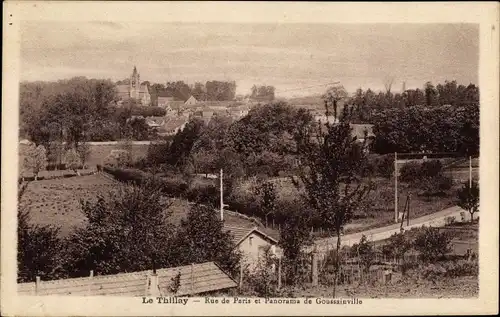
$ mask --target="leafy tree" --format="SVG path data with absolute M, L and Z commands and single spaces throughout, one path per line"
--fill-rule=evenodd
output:
M 227 272 L 234 275 L 238 272 L 240 256 L 233 239 L 229 232 L 225 231 L 223 226 L 223 222 L 219 219 L 216 211 L 210 207 L 199 205 L 194 205 L 189 211 L 186 218 L 182 220 L 174 241 L 171 247 L 177 265 L 184 265 L 192 263 L 200 263 L 210 261 L 215 261 Z
M 59 228 L 50 225 L 44 226 L 34 225 L 30 223 L 30 218 L 28 210 L 24 209 L 20 209 L 18 213 L 18 225 L 17 232 L 18 236 L 17 253 L 18 276 L 16 281 L 21 282 L 33 282 L 38 275 L 45 280 L 49 280 L 58 278 L 58 254 L 61 249 L 61 241 L 58 236 L 59 232 Z
M 369 270 L 374 261 L 375 257 L 375 252 L 373 248 L 373 246 L 367 239 L 365 235 L 362 235 L 362 236 L 359 243 L 353 245 L 351 250 L 352 254 L 359 257 L 359 260 L 362 264 L 365 271 L 365 272 L 369 272 Z
M 44 146 L 40 145 L 36 147 L 34 144 L 30 144 L 25 157 L 24 167 L 28 169 L 32 170 L 35 176 L 35 180 L 37 180 L 39 172 L 47 167 L 48 162 L 47 157 L 46 150 Z
M 206 90 L 204 84 L 197 82 L 196 82 L 191 92 L 192 94 L 198 101 L 202 101 L 206 100 L 207 96 Z
M 410 250 L 412 246 L 411 242 L 404 233 L 400 232 L 401 233 L 394 233 L 389 239 L 387 244 L 383 246 L 383 251 L 386 255 L 390 257 L 394 257 L 399 260 L 404 259 L 404 255 Z
M 250 282 L 254 291 L 261 297 L 272 297 L 279 296 L 279 291 L 277 287 L 277 276 L 275 271 L 276 259 L 271 251 L 271 246 L 267 246 L 264 251 L 262 255 L 259 259 L 254 271 L 248 273 Z
M 67 246 L 65 268 L 69 275 L 74 277 L 88 275 L 88 270 L 95 270 L 103 274 L 113 274 L 151 269 L 153 265 L 160 267 L 172 267 L 169 253 L 171 248 L 164 247 L 171 241 L 172 228 L 167 219 L 171 213 L 169 209 L 170 204 L 162 198 L 161 189 L 155 182 L 147 181 L 140 186 L 128 185 L 123 186 L 105 196 L 98 196 L 97 200 L 81 201 L 82 211 L 87 219 L 85 226 L 74 231 L 68 239 Z
M 260 201 L 260 207 L 261 205 L 263 215 L 265 219 L 265 226 L 268 227 L 268 215 L 272 215 L 274 220 L 276 208 L 276 200 L 277 196 L 276 187 L 274 183 L 268 181 L 260 184 L 254 189 L 254 193 Z
M 251 90 L 251 94 L 250 97 L 255 100 L 262 101 L 267 101 L 269 102 L 274 100 L 275 96 L 275 87 L 271 86 L 258 86 L 258 87 L 254 85 Z
M 216 101 L 227 101 L 235 99 L 236 85 L 235 81 L 230 82 L 214 81 L 207 81 L 205 85 L 206 89 L 207 100 Z
M 133 160 L 133 145 L 132 140 L 128 137 L 124 139 L 123 139 L 118 142 L 118 149 L 120 150 L 119 155 L 118 161 L 120 166 L 130 166 Z
M 414 248 L 420 252 L 421 256 L 424 261 L 434 261 L 443 256 L 451 250 L 450 245 L 451 240 L 451 236 L 446 232 L 442 232 L 438 229 L 431 227 L 423 227 L 417 234 L 414 243 Z
M 262 167 L 267 168 L 271 175 L 276 174 L 281 170 L 288 170 L 293 167 L 288 163 L 293 160 L 287 159 L 296 155 L 296 142 L 294 138 L 295 133 L 299 126 L 306 126 L 312 122 L 312 117 L 306 110 L 293 107 L 283 102 L 277 102 L 253 108 L 248 115 L 231 125 L 225 139 L 225 144 L 235 152 L 241 154 L 248 175 L 256 174 L 256 171 L 262 171 Z
M 188 122 L 183 130 L 179 131 L 174 137 L 169 149 L 169 153 L 167 159 L 167 163 L 175 167 L 182 168 L 187 162 L 193 146 L 199 137 L 202 133 L 204 126 L 203 121 L 198 119 L 193 119 Z
M 471 223 L 475 222 L 474 221 L 474 213 L 479 212 L 479 185 L 476 181 L 472 181 L 472 187 L 469 182 L 465 182 L 462 187 L 457 193 L 457 199 L 458 197 L 457 205 L 463 209 L 469 212 L 471 217 Z
M 76 150 L 77 151 L 78 157 L 84 169 L 85 167 L 86 169 L 86 164 L 91 154 L 91 150 L 90 146 L 88 142 L 81 142 L 78 146 Z
M 66 153 L 65 158 L 66 167 L 72 170 L 76 173 L 79 174 L 77 170 L 81 165 L 80 157 L 76 151 L 77 150 L 71 149 Z
M 356 140 L 351 136 L 350 117 L 349 109 L 345 106 L 339 124 L 331 124 L 327 122 L 325 126 L 317 125 L 311 128 L 306 128 L 298 133 L 295 138 L 298 140 L 297 149 L 301 165 L 298 171 L 300 181 L 293 181 L 300 190 L 304 190 L 306 200 L 321 216 L 325 226 L 337 239 L 336 258 L 338 259 L 341 243 L 341 234 L 343 226 L 351 220 L 354 213 L 371 188 L 371 183 L 359 176 L 367 161 L 365 152 Z M 328 104 L 333 104 L 334 117 L 337 117 L 337 100 L 335 96 L 325 101 L 326 115 L 329 115 Z M 333 293 L 335 297 L 336 285 L 340 265 L 340 261 L 336 261 Z
M 291 268 L 287 272 L 287 280 L 293 285 L 296 283 L 300 275 L 300 269 L 301 260 L 304 256 L 304 247 L 311 245 L 313 241 L 311 235 L 310 226 L 311 228 L 311 217 L 302 201 L 298 200 L 294 200 L 294 201 L 280 205 L 280 210 L 286 210 L 283 226 L 281 228 L 279 244 L 283 250 L 284 257 Z

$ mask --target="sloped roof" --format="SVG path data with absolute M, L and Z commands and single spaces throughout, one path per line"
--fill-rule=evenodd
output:
M 146 296 L 147 288 L 148 276 L 152 274 L 151 270 L 146 271 L 89 277 L 68 279 L 51 281 L 42 281 L 38 287 L 38 295 L 62 295 L 85 296 L 125 296 L 129 297 Z M 180 296 L 187 295 L 191 295 L 237 287 L 237 283 L 217 266 L 213 261 L 204 263 L 178 267 L 161 269 L 157 270 L 158 282 L 161 295 L 171 294 L 169 288 L 172 282 L 172 278 L 180 272 L 180 287 L 176 295 Z M 35 295 L 35 282 L 18 284 L 18 295 Z
M 166 119 L 164 124 L 163 125 L 163 129 L 167 131 L 173 130 L 179 127 L 188 122 L 187 118 L 170 118 Z
M 235 244 L 238 245 L 247 237 L 252 233 L 256 233 L 265 239 L 270 241 L 273 243 L 277 244 L 279 242 L 272 237 L 261 231 L 256 227 L 250 228 L 235 227 L 224 225 L 224 229 L 232 234 L 234 239 Z

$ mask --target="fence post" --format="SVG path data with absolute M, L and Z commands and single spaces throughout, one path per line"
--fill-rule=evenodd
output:
M 318 284 L 318 259 L 317 252 L 314 252 L 312 256 L 312 284 L 313 286 L 317 286 Z
M 240 269 L 239 284 L 239 289 L 241 290 L 243 283 L 243 263 L 240 262 Z
M 194 291 L 194 263 L 192 263 L 191 266 L 191 295 Z
M 281 257 L 278 257 L 278 289 L 281 289 L 282 284 L 281 271 Z
M 38 295 L 40 287 L 40 285 L 41 281 L 40 276 L 36 276 L 35 287 L 35 295 Z
M 90 270 L 89 280 L 90 282 L 88 288 L 88 294 L 89 296 L 92 295 L 92 285 L 93 287 L 92 283 L 94 274 L 94 271 L 92 270 Z

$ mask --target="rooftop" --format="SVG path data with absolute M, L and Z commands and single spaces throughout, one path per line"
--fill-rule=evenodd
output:
M 18 295 L 56 295 L 91 296 L 126 296 L 131 297 L 146 296 L 147 290 L 148 277 L 152 274 L 152 270 L 129 273 L 120 273 L 120 274 L 68 279 L 40 282 L 36 290 L 36 282 L 18 284 Z M 205 263 L 162 269 L 157 270 L 158 282 L 161 295 L 172 294 L 170 290 L 171 280 L 174 277 L 180 272 L 180 287 L 175 295 L 181 296 L 198 294 L 232 288 L 237 286 L 237 283 L 217 266 L 214 262 L 207 262 Z

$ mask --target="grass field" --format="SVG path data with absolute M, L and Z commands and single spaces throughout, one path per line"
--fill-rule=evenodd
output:
M 375 180 L 375 187 L 369 194 L 364 203 L 354 218 L 349 224 L 345 226 L 345 233 L 353 233 L 394 223 L 394 183 L 392 179 L 387 179 L 379 178 Z M 410 217 L 414 218 L 430 214 L 450 207 L 456 205 L 456 190 L 461 187 L 458 183 L 443 196 L 427 197 L 420 195 L 420 189 L 412 188 L 405 184 L 400 184 L 398 187 L 399 202 L 398 207 L 400 211 L 403 211 L 407 198 L 411 193 L 410 208 Z M 276 185 L 278 189 L 278 199 L 283 200 L 290 200 L 298 197 L 299 193 L 295 187 L 288 178 L 276 178 L 272 180 Z M 315 227 L 315 233 L 320 236 L 322 233 Z M 247 195 L 250 195 L 250 189 L 244 188 L 248 192 Z
M 89 200 L 95 199 L 98 194 L 105 194 L 121 184 L 114 181 L 100 174 L 86 176 L 79 176 L 68 178 L 35 181 L 29 182 L 20 202 L 20 206 L 28 208 L 33 223 L 40 225 L 54 225 L 60 227 L 60 232 L 61 236 L 67 236 L 74 228 L 82 225 L 85 221 L 85 217 L 81 211 L 80 199 Z M 169 219 L 173 225 L 179 225 L 182 219 L 186 216 L 188 211 L 193 205 L 187 201 L 180 199 L 168 199 L 171 203 L 168 210 L 171 214 Z M 224 215 L 224 220 L 227 225 L 235 227 L 252 228 L 260 225 L 248 219 L 233 212 L 227 211 Z M 277 232 L 270 229 L 259 227 L 264 231 L 277 239 Z
M 81 211 L 80 206 L 80 199 L 95 199 L 98 193 L 104 194 L 116 186 L 115 182 L 99 174 L 84 176 L 36 181 L 29 182 L 20 202 L 20 206 L 28 208 L 31 220 L 34 224 L 45 225 L 53 225 L 61 227 L 61 236 L 67 236 L 75 226 L 79 226 L 85 221 L 85 217 Z

